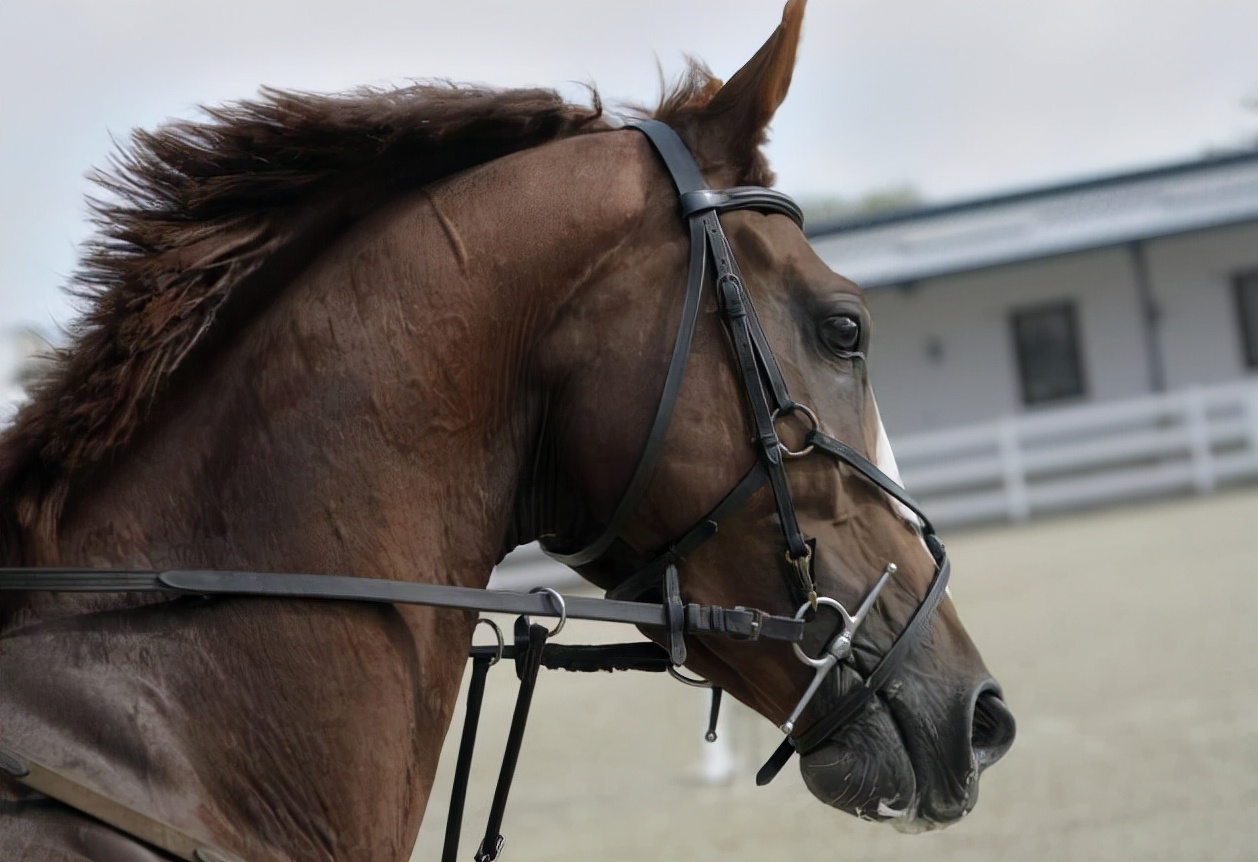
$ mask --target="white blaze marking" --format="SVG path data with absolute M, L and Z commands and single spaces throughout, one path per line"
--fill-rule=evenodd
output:
M 874 395 L 871 389 L 870 401 L 873 408 L 878 429 L 878 435 L 875 452 L 875 465 L 897 484 L 905 487 L 887 434 L 879 413 Z M 923 526 L 920 518 L 910 509 L 898 500 L 892 499 L 892 504 L 896 512 L 909 523 L 920 530 Z M 951 597 L 950 585 L 945 587 L 945 594 Z M 929 555 L 929 550 L 922 539 L 922 545 Z
M 870 400 L 877 422 L 878 434 L 875 453 L 875 463 L 877 467 L 897 484 L 903 487 L 903 481 L 888 437 L 881 419 L 873 392 L 870 391 Z M 896 511 L 909 523 L 920 528 L 922 524 L 917 515 L 910 509 L 899 501 L 893 499 L 893 505 Z

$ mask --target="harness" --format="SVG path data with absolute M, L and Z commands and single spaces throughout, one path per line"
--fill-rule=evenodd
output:
M 670 174 L 690 236 L 689 271 L 682 312 L 661 398 L 634 472 L 610 519 L 594 539 L 572 550 L 544 546 L 553 559 L 575 568 L 606 558 L 629 575 L 603 599 L 565 596 L 549 588 L 523 593 L 343 576 L 194 570 L 163 571 L 44 568 L 0 568 L 0 591 L 161 592 L 171 595 L 280 597 L 412 604 L 519 615 L 510 645 L 493 622 L 497 645 L 470 648 L 472 670 L 442 859 L 451 862 L 457 855 L 466 790 L 488 668 L 506 658 L 514 661 L 520 686 L 485 836 L 474 858 L 479 862 L 495 861 L 502 849 L 501 825 L 540 666 L 573 671 L 619 670 L 666 671 L 689 684 L 710 685 L 678 673 L 687 656 L 685 635 L 718 635 L 746 640 L 769 639 L 790 642 L 798 659 L 814 669 L 814 678 L 781 727 L 786 738 L 757 774 L 757 785 L 768 784 L 795 752 L 810 754 L 856 718 L 895 677 L 909 652 L 922 638 L 945 590 L 951 566 L 929 520 L 904 489 L 851 447 L 824 432 L 810 407 L 792 400 L 744 285 L 718 215 L 744 209 L 785 215 L 802 228 L 802 211 L 788 196 L 760 186 L 710 190 L 687 147 L 669 126 L 645 119 L 627 125 L 646 136 Z M 897 567 L 889 563 L 854 615 L 835 599 L 816 595 L 811 541 L 800 529 L 788 482 L 786 461 L 820 452 L 851 468 L 915 514 L 937 568 L 925 595 L 888 651 L 861 684 L 842 694 L 814 724 L 797 733 L 796 722 L 825 682 L 838 683 L 837 667 L 851 658 L 853 637 Z M 623 529 L 645 493 L 661 451 L 679 395 L 705 285 L 713 283 L 755 429 L 756 464 L 708 514 L 678 538 L 644 558 L 622 540 Z M 774 615 L 755 608 L 698 605 L 682 601 L 679 571 L 685 557 L 705 542 L 766 483 L 771 487 L 782 532 L 788 584 L 800 607 L 792 617 Z M 0 772 L 142 842 L 189 862 L 243 862 L 238 858 L 133 808 L 23 753 L 0 737 Z M 569 619 L 601 620 L 660 630 L 665 647 L 643 642 L 593 646 L 566 646 L 547 643 Z M 834 609 L 841 622 L 818 657 L 808 656 L 799 644 L 819 605 Z M 789 450 L 776 431 L 781 420 L 797 414 L 810 425 L 801 450 Z M 713 742 L 721 690 L 715 687 L 707 739 Z M 560 619 L 552 630 L 530 621 L 529 614 Z

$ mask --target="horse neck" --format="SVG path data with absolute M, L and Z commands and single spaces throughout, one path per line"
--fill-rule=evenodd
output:
M 589 278 L 593 259 L 624 220 L 599 217 L 609 198 L 605 186 L 588 189 L 589 202 L 567 188 L 573 165 L 587 162 L 602 134 L 517 154 L 411 195 L 360 223 L 207 357 L 194 354 L 168 397 L 121 459 L 79 487 L 67 502 L 57 556 L 65 564 L 240 568 L 319 571 L 483 585 L 494 564 L 520 537 L 512 515 L 546 409 L 537 378 L 536 344 L 566 300 Z M 580 223 L 590 236 L 577 237 L 565 210 L 587 206 L 594 212 Z

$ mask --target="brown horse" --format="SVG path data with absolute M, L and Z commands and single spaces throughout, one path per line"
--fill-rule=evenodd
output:
M 107 186 L 118 200 L 98 210 L 102 230 L 77 281 L 88 306 L 71 345 L 0 442 L 0 565 L 223 569 L 339 573 L 481 587 L 507 550 L 541 536 L 554 546 L 577 546 L 610 517 L 642 451 L 668 362 L 690 253 L 672 185 L 645 139 L 551 93 L 424 86 L 335 97 L 275 93 L 137 138 Z M 174 599 L 153 594 L 28 593 L 0 593 L 0 737 L 113 797 L 248 860 L 404 860 L 414 843 L 462 676 L 475 615 L 431 608 L 271 599 Z M 901 674 L 859 717 L 801 760 L 806 783 L 821 800 L 850 812 L 916 829 L 954 822 L 975 804 L 978 774 L 1010 745 L 1013 723 L 948 599 Z M 788 217 L 741 211 L 721 217 L 783 377 L 828 431 L 895 474 L 864 368 L 870 327 L 858 287 L 825 268 Z M 920 602 L 936 569 L 914 519 L 884 492 L 827 457 L 793 460 L 788 476 L 821 594 L 858 605 L 891 560 L 900 568 L 861 631 L 846 686 L 886 651 Z M 701 309 L 675 415 L 646 493 L 624 527 L 629 546 L 664 548 L 727 493 L 757 456 L 728 342 L 710 298 Z M 770 182 L 758 145 L 791 80 L 803 3 L 790 2 L 780 28 L 748 64 L 724 85 L 696 68 L 654 114 L 681 134 L 714 188 Z M 773 495 L 762 487 L 680 569 L 686 599 L 793 615 Z M 169 857 L 0 776 L 0 859 L 151 860 Z M 782 644 L 691 637 L 688 665 L 777 723 L 798 703 L 812 673 Z M 607 589 L 627 574 L 597 563 L 584 572 Z

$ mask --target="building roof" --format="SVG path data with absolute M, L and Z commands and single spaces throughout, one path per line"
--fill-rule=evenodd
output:
M 831 268 L 866 287 L 892 285 L 1034 259 L 1258 219 L 1258 149 L 1157 168 L 874 217 L 810 226 L 807 232 L 815 249 Z

